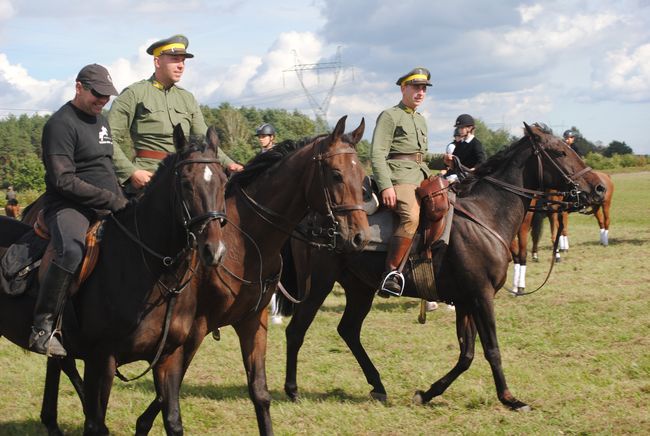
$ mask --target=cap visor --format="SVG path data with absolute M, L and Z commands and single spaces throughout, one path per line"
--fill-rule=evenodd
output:
M 98 93 L 102 95 L 109 96 L 116 96 L 119 94 L 114 86 L 110 85 L 106 84 L 108 85 L 96 85 L 92 87 L 93 90 Z

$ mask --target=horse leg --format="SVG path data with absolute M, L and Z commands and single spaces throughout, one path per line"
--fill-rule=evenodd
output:
M 561 251 L 568 252 L 569 248 L 568 231 L 568 212 L 564 211 L 563 213 L 562 211 L 560 218 L 563 222 L 563 226 L 561 236 L 561 242 L 560 247 Z
M 84 373 L 84 412 L 85 416 L 84 431 L 84 435 L 108 435 L 109 431 L 105 424 L 106 411 L 116 368 L 115 360 L 113 356 L 102 355 L 87 360 Z
M 474 320 L 481 342 L 484 352 L 484 356 L 490 365 L 495 383 L 498 397 L 501 402 L 512 410 L 525 411 L 531 410 L 528 405 L 516 399 L 508 389 L 503 370 L 496 332 L 496 320 L 494 314 L 493 298 L 489 297 L 482 297 L 477 300 L 472 312 L 472 316 Z M 492 290 L 489 291 L 493 294 Z
M 247 376 L 249 395 L 254 405 L 257 419 L 259 434 L 264 435 L 272 435 L 273 433 L 270 409 L 271 397 L 267 386 L 265 364 L 267 342 L 268 312 L 265 308 L 257 314 L 246 318 L 233 326 L 239 337 L 243 361 Z
M 448 387 L 464 372 L 469 369 L 474 357 L 476 337 L 477 331 L 471 316 L 465 303 L 456 303 L 456 329 L 460 352 L 458 360 L 455 366 L 445 375 L 430 386 L 429 390 L 425 391 L 417 390 L 412 402 L 419 404 L 423 404 L 428 402 L 435 397 L 443 394 Z
M 557 237 L 557 230 L 559 226 L 558 219 L 558 212 L 554 212 L 549 214 L 549 219 L 551 234 L 551 245 L 553 248 Z M 561 260 L 559 248 L 554 251 L 555 262 L 560 262 Z
M 58 400 L 58 394 L 61 369 L 68 376 L 79 397 L 83 408 L 83 395 L 82 380 L 78 372 L 73 358 L 68 357 L 61 359 L 47 358 L 46 379 L 40 417 L 41 421 L 48 430 L 48 435 L 60 435 L 62 434 L 58 426 L 57 420 Z
M 183 430 L 179 399 L 179 392 L 184 373 L 183 347 L 178 347 L 174 352 L 161 360 L 155 367 L 153 371 L 154 381 L 156 392 L 156 400 L 151 404 L 155 404 L 162 410 L 164 427 L 167 435 L 183 435 Z M 142 434 L 143 426 L 140 416 L 136 423 L 138 434 Z M 151 426 L 144 432 L 147 433 Z M 154 419 L 157 414 L 152 415 Z M 151 409 L 151 406 L 147 410 Z
M 321 277 L 322 271 L 313 271 L 312 283 L 308 299 L 302 303 L 295 306 L 295 311 L 285 331 L 287 352 L 287 356 L 284 389 L 286 394 L 292 401 L 296 401 L 299 397 L 297 384 L 297 364 L 299 351 L 303 344 L 306 333 L 327 296 L 331 291 L 334 285 L 334 279 L 330 277 L 322 281 Z
M 608 223 L 606 224 L 603 207 L 601 206 L 594 206 L 594 214 L 598 223 L 600 231 L 600 241 L 601 245 L 606 246 L 608 245 Z
M 373 387 L 369 395 L 374 399 L 383 402 L 387 402 L 387 394 L 379 373 L 361 343 L 360 336 L 362 325 L 371 308 L 373 299 L 375 294 L 375 289 L 369 287 L 360 280 L 349 274 L 340 281 L 345 291 L 346 297 L 346 304 L 344 312 L 337 329 L 338 333 L 347 345 L 359 364 L 366 378 L 366 381 Z
M 136 435 L 145 435 L 149 433 L 153 425 L 155 418 L 162 409 L 162 398 L 157 395 L 157 396 L 143 413 L 138 418 L 136 422 Z M 202 331 L 199 333 L 194 332 L 182 347 L 184 351 L 183 355 L 184 357 L 181 377 L 180 378 L 180 383 L 182 383 L 183 378 L 206 333 Z

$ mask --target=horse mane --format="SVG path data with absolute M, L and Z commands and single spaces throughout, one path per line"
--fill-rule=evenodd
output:
M 501 168 L 511 159 L 513 155 L 519 152 L 520 146 L 530 140 L 528 131 L 524 129 L 524 136 L 498 152 L 476 167 L 474 171 L 469 173 L 465 179 L 460 183 L 456 184 L 454 189 L 459 197 L 467 196 L 471 191 L 476 182 L 486 175 L 491 175 Z M 537 136 L 540 142 L 547 142 L 549 136 L 554 136 L 536 123 L 531 126 L 529 126 L 533 134 Z
M 235 186 L 245 187 L 258 178 L 263 173 L 296 151 L 322 138 L 327 136 L 327 134 L 322 134 L 312 137 L 306 137 L 296 141 L 290 139 L 282 141 L 264 153 L 259 153 L 247 163 L 242 171 L 232 175 L 226 187 L 226 196 L 230 195 Z

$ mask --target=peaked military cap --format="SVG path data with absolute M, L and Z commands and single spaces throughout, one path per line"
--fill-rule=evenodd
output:
M 178 34 L 156 42 L 152 44 L 147 48 L 146 52 L 151 55 L 157 57 L 161 55 L 181 55 L 187 58 L 193 58 L 194 55 L 186 51 L 189 44 L 188 38 L 183 35 Z
M 417 67 L 412 70 L 399 78 L 396 83 L 399 86 L 408 84 L 432 86 L 432 83 L 428 80 L 430 80 L 430 74 L 429 70 L 423 67 Z

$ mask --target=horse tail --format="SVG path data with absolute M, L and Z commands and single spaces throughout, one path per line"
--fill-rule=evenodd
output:
M 531 233 L 534 245 L 535 243 L 535 246 L 540 239 L 542 234 L 544 218 L 546 217 L 546 212 L 534 212 L 531 225 Z

